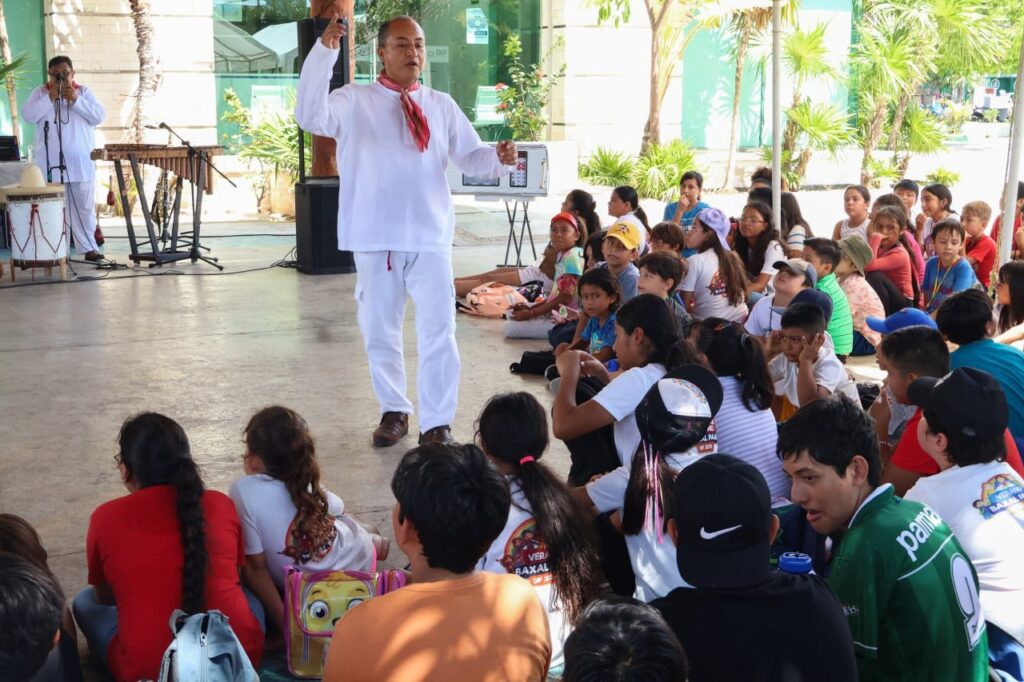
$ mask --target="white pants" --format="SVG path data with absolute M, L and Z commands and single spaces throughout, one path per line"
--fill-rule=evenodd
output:
M 71 227 L 77 253 L 82 254 L 93 251 L 99 251 L 95 239 L 96 219 L 94 190 L 95 180 L 90 180 L 85 182 L 69 182 L 65 184 L 64 204 L 65 208 L 65 218 Z
M 411 297 L 414 305 L 418 360 L 417 393 L 420 410 L 419 428 L 421 433 L 441 425 L 451 425 L 455 415 L 461 365 L 455 338 L 455 293 L 450 253 L 430 253 L 373 251 L 353 253 L 357 269 L 356 296 L 359 323 L 368 360 L 372 383 L 382 413 L 391 411 L 413 414 L 413 406 L 407 395 L 407 383 L 403 351 L 403 325 L 407 297 Z

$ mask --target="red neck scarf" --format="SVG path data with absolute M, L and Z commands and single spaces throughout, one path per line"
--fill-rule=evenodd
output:
M 388 90 L 400 93 L 400 98 L 406 122 L 417 147 L 420 152 L 425 152 L 428 147 L 430 138 L 430 132 L 427 120 L 420 106 L 412 100 L 409 93 L 420 88 L 419 82 L 415 82 L 408 88 L 404 88 L 385 74 L 381 73 L 376 81 Z

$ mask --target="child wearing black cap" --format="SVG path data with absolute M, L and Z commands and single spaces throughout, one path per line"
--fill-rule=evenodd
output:
M 695 589 L 679 588 L 651 604 L 660 610 L 687 652 L 691 667 L 690 682 L 748 682 L 752 680 L 807 680 L 852 681 L 857 679 L 853 642 L 840 603 L 823 578 L 813 574 L 792 574 L 774 571 L 769 564 L 769 549 L 779 529 L 779 519 L 771 511 L 769 490 L 759 470 L 731 455 L 719 454 L 702 457 L 679 474 L 674 487 L 672 516 L 667 527 L 677 549 L 677 566 L 681 576 Z
M 909 386 L 910 399 L 924 410 L 917 430 L 922 447 L 936 462 L 941 472 L 919 480 L 905 497 L 930 506 L 945 520 L 963 547 L 978 573 L 982 612 L 989 625 L 990 650 L 998 650 L 996 639 L 1009 637 L 1024 643 L 1024 480 L 1007 464 L 1004 437 L 1008 419 L 1006 399 L 1000 386 L 989 373 L 970 368 L 960 368 L 941 378 L 920 378 Z

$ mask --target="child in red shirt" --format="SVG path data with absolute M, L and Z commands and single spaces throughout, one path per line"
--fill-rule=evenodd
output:
M 995 240 L 985 234 L 992 211 L 991 207 L 983 201 L 974 201 L 965 205 L 962 210 L 962 224 L 967 235 L 965 246 L 967 260 L 969 261 L 979 281 L 987 291 L 990 286 L 990 279 L 996 256 L 997 246 Z

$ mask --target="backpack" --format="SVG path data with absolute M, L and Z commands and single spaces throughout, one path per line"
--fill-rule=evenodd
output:
M 285 570 L 285 638 L 288 670 L 293 676 L 317 678 L 322 677 L 331 638 L 334 632 L 336 621 L 343 617 L 347 611 L 366 600 L 395 590 L 405 585 L 407 579 L 404 571 L 388 570 L 371 573 L 356 571 L 304 571 L 288 565 Z
M 527 303 L 527 299 L 514 287 L 496 282 L 490 282 L 474 288 L 465 297 L 466 303 L 456 302 L 457 310 L 469 314 L 492 318 L 501 318 L 516 305 Z
M 171 615 L 169 626 L 174 636 L 162 659 L 158 682 L 191 682 L 197 680 L 212 682 L 258 682 L 259 678 L 246 653 L 229 624 L 227 616 L 217 610 L 189 615 L 181 610 L 175 610 Z

